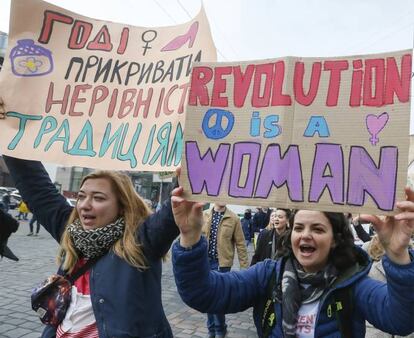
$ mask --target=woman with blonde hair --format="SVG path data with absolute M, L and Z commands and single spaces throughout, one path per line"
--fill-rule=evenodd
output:
M 117 204 L 121 211 L 122 218 L 117 219 L 117 226 L 121 224 L 124 229 L 122 236 L 113 245 L 113 250 L 117 255 L 125 260 L 131 265 L 139 269 L 147 269 L 145 258 L 140 245 L 136 244 L 135 234 L 141 223 L 152 213 L 145 202 L 135 191 L 129 177 L 119 172 L 106 170 L 99 170 L 84 177 L 81 183 L 81 187 L 78 195 L 76 207 L 73 209 L 68 221 L 69 226 L 65 228 L 62 238 L 58 261 L 62 265 L 63 269 L 71 272 L 79 258 L 76 248 L 77 242 L 78 231 L 83 229 L 87 231 L 99 227 L 99 225 L 87 223 L 90 218 L 86 210 L 83 214 L 84 205 L 87 201 L 87 194 L 86 190 L 89 184 L 88 180 L 104 180 L 108 181 L 118 199 Z M 84 240 L 86 233 L 82 231 L 81 241 Z M 112 204 L 115 201 L 107 201 Z M 83 224 L 80 220 L 84 218 Z
M 41 163 L 4 156 L 5 161 L 22 196 L 28 203 L 29 207 L 44 227 L 60 244 L 58 259 L 60 266 L 58 274 L 74 274 L 90 260 L 94 262 L 72 285 L 70 304 L 61 322 L 45 328 L 41 338 L 56 338 L 115 337 L 119 338 L 140 337 L 172 337 L 172 332 L 163 310 L 161 299 L 161 276 L 162 258 L 168 251 L 172 242 L 178 236 L 178 229 L 175 223 L 170 201 L 166 202 L 160 210 L 152 215 L 144 200 L 136 193 L 130 180 L 126 175 L 113 171 L 99 170 L 85 177 L 82 181 L 75 208 L 71 207 L 63 196 L 58 193 Z M 178 197 L 183 190 L 175 189 L 175 193 Z

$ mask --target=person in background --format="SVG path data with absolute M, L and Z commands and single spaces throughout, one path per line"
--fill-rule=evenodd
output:
M 267 209 L 266 212 L 261 208 L 263 207 L 257 207 L 256 212 L 253 216 L 252 226 L 253 230 L 253 233 L 258 233 L 267 226 L 268 223 L 264 223 L 266 222 Z
M 365 336 L 365 319 L 381 330 L 404 336 L 414 332 L 414 254 L 408 247 L 414 227 L 414 192 L 406 188 L 406 200 L 396 203 L 397 215 L 383 219 L 373 215 L 364 215 L 364 220 L 373 224 L 386 253 L 383 264 L 387 279 L 387 284 L 368 277 L 370 262 L 368 255 L 360 248 L 354 245 L 353 236 L 344 214 L 340 213 L 309 210 L 297 210 L 291 218 L 290 228 L 284 234 L 280 241 L 280 258 L 257 263 L 248 269 L 219 274 L 208 270 L 207 240 L 202 237 L 201 203 L 192 203 L 181 198 L 171 197 L 175 210 L 185 210 L 188 214 L 184 223 L 177 221 L 181 234 L 179 240 L 174 243 L 172 251 L 173 267 L 178 292 L 185 303 L 198 311 L 207 312 L 236 313 L 253 307 L 254 320 L 259 337 L 283 337 L 287 338 L 306 337 L 344 337 L 361 338 Z
M 365 230 L 361 222 L 360 216 L 359 215 L 355 217 L 353 217 L 351 222 L 353 227 L 354 227 L 356 234 L 361 241 L 365 243 L 370 241 L 371 239 L 372 238 L 370 233 L 366 231 Z
M 27 220 L 27 217 L 29 210 L 25 201 L 23 200 L 21 200 L 18 205 L 18 211 L 17 220 L 21 220 L 23 217 L 23 220 Z
M 233 264 L 235 249 L 236 247 L 241 268 L 248 268 L 248 258 L 246 245 L 240 220 L 237 215 L 227 208 L 225 204 L 215 203 L 211 209 L 205 211 L 203 219 L 204 223 L 203 230 L 208 242 L 208 249 L 209 267 L 211 271 L 226 272 L 230 271 Z M 207 326 L 210 338 L 221 338 L 225 337 L 227 331 L 227 327 L 224 314 L 219 312 L 215 313 L 207 313 Z
M 268 225 L 270 218 L 270 214 L 272 210 L 273 209 L 267 208 L 257 207 L 256 212 L 253 216 L 252 229 L 252 233 L 254 248 L 256 248 L 257 243 L 257 239 L 261 231 Z
M 40 224 L 37 220 L 36 216 L 33 214 L 32 213 L 32 217 L 29 223 L 30 231 L 28 235 L 26 236 L 38 236 L 40 229 Z M 34 223 L 36 223 L 36 231 L 35 233 L 33 232 L 34 228 Z
M 273 260 L 276 256 L 276 247 L 278 238 L 287 230 L 289 223 L 290 214 L 290 210 L 278 208 L 271 213 L 270 217 L 270 221 L 268 225 L 259 235 L 256 246 L 255 252 L 252 258 L 251 265 L 253 265 L 267 258 L 272 258 Z
M 378 235 L 374 235 L 369 242 L 365 242 L 362 248 L 368 253 L 373 262 L 370 270 L 368 275 L 372 278 L 387 283 L 386 276 L 382 262 L 385 254 L 385 250 L 378 237 Z M 367 321 L 366 324 L 366 333 L 365 338 L 398 338 L 399 336 L 392 335 L 375 328 L 374 326 Z M 408 338 L 414 338 L 414 333 L 404 337 Z M 412 248 L 412 242 L 411 245 Z
M 251 241 L 252 237 L 252 218 L 251 209 L 246 209 L 243 217 L 241 220 L 241 224 L 243 231 L 244 236 L 246 245 L 246 247 L 248 247 Z

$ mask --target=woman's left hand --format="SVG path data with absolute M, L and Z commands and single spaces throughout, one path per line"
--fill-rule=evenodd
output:
M 372 223 L 378 235 L 378 237 L 385 250 L 387 255 L 394 263 L 401 264 L 408 264 L 411 260 L 409 254 L 408 249 L 414 229 L 414 192 L 409 188 L 405 188 L 406 196 L 407 196 L 406 201 L 397 202 L 396 207 L 402 211 L 394 216 L 388 216 L 383 219 L 373 215 L 361 215 L 360 218 Z

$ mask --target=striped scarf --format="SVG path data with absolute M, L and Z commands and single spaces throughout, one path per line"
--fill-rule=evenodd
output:
M 326 290 L 336 279 L 338 274 L 335 267 L 329 264 L 321 271 L 314 273 L 306 273 L 296 259 L 288 258 L 286 262 L 282 280 L 282 306 L 283 318 L 282 325 L 285 338 L 292 338 L 296 337 L 296 332 L 297 316 L 300 306 L 303 304 L 311 303 L 319 299 Z

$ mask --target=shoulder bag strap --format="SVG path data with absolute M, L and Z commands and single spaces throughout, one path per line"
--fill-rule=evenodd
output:
M 71 275 L 65 275 L 65 276 L 70 282 L 73 285 L 75 281 L 93 266 L 103 255 L 101 255 L 90 259 L 82 266 Z

